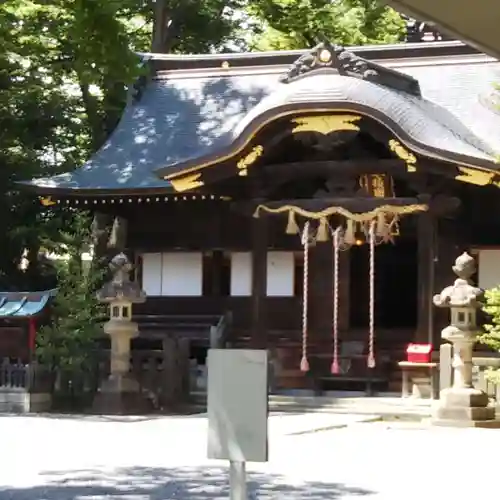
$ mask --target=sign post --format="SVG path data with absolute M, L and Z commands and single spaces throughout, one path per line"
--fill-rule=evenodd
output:
M 246 463 L 244 462 L 230 461 L 230 500 L 247 500 L 247 493 L 246 470 Z
M 208 459 L 229 460 L 230 500 L 247 500 L 246 462 L 268 462 L 268 361 L 267 350 L 235 349 L 210 349 L 208 353 Z

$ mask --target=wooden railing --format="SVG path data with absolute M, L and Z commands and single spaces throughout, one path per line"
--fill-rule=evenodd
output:
M 479 389 L 485 392 L 489 397 L 493 399 L 500 405 L 500 385 L 489 380 L 486 372 L 491 368 L 500 368 L 500 357 L 482 356 L 473 357 L 473 369 L 474 385 Z
M 35 362 L 26 365 L 19 360 L 13 362 L 6 358 L 0 364 L 0 390 L 28 390 L 34 392 L 42 392 L 48 390 L 51 383 L 49 370 Z
M 226 313 L 221 316 L 217 324 L 210 328 L 210 348 L 225 348 L 229 340 L 231 327 L 232 325 L 233 316 L 231 311 L 227 311 Z
M 30 386 L 30 370 L 29 366 L 23 364 L 19 361 L 12 363 L 7 359 L 0 364 L 0 388 L 24 389 Z
M 229 327 L 232 322 L 232 316 L 229 312 L 222 315 L 208 314 L 139 314 L 133 317 L 139 326 L 140 338 L 161 339 L 166 336 L 170 336 L 192 340 L 209 347 L 212 337 L 215 335 L 214 339 L 219 339 Z

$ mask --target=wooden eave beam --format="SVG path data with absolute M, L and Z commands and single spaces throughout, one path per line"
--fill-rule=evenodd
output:
M 278 177 L 284 180 L 307 177 L 322 176 L 328 178 L 333 175 L 343 174 L 346 175 L 358 175 L 372 173 L 392 173 L 400 171 L 405 171 L 405 161 L 398 159 L 383 159 L 381 160 L 347 160 L 337 161 L 333 160 L 321 161 L 306 161 L 289 163 L 266 165 L 257 168 L 266 176 Z

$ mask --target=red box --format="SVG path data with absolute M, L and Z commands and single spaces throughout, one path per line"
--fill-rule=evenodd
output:
M 407 356 L 407 361 L 413 363 L 431 363 L 432 344 L 420 344 L 410 343 L 407 348 L 406 352 Z

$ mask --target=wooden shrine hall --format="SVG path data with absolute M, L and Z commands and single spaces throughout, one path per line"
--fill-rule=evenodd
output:
M 107 143 L 85 165 L 70 173 L 28 183 L 47 205 L 58 203 L 109 214 L 126 223 L 125 249 L 136 263 L 136 276 L 149 298 L 134 311 L 141 328 L 139 342 L 155 342 L 168 335 L 189 340 L 192 357 L 201 365 L 210 342 L 210 327 L 229 312 L 232 320 L 221 341 L 227 346 L 269 349 L 273 359 L 274 384 L 278 388 L 338 388 L 374 380 L 384 389 L 398 383 L 398 364 L 409 341 L 440 343 L 440 330 L 448 319 L 432 307 L 432 295 L 452 281 L 451 264 L 463 250 L 499 244 L 500 174 L 495 159 L 500 119 L 493 104 L 496 61 L 460 43 L 449 41 L 346 49 L 325 42 L 308 51 L 187 56 L 151 54 L 143 57 L 148 73 L 133 86 L 121 121 Z

